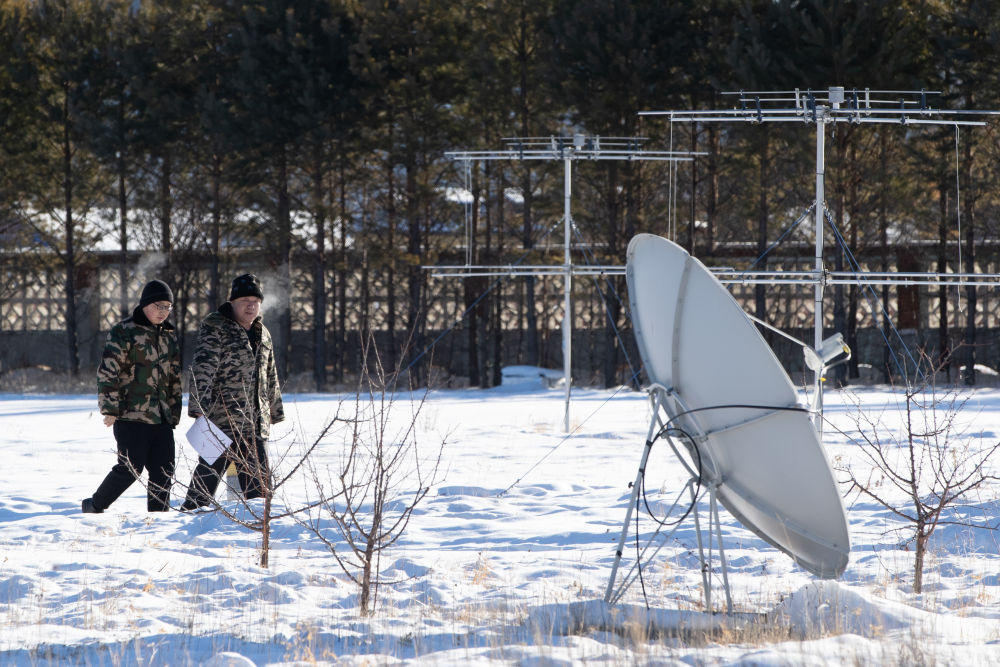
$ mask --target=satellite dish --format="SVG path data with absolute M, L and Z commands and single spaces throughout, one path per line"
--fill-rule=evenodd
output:
M 725 287 L 696 259 L 670 240 L 642 233 L 631 240 L 627 253 L 627 278 L 634 331 L 648 377 L 670 399 L 663 403 L 672 425 L 681 427 L 694 438 L 688 445 L 699 462 L 702 484 L 714 487 L 721 504 L 748 529 L 789 556 L 804 569 L 821 578 L 837 578 L 847 567 L 850 545 L 845 510 L 811 416 L 799 407 L 797 391 L 763 337 Z

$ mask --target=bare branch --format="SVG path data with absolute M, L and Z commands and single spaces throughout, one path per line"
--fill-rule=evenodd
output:
M 869 465 L 862 479 L 850 463 L 837 468 L 846 474 L 850 493 L 870 499 L 897 517 L 911 524 L 912 540 L 915 544 L 914 591 L 921 592 L 924 558 L 928 539 L 937 527 L 944 525 L 985 526 L 969 521 L 957 521 L 946 514 L 971 493 L 996 480 L 998 476 L 987 473 L 987 464 L 1000 447 L 1000 442 L 986 447 L 969 435 L 970 423 L 960 417 L 970 398 L 953 389 L 940 396 L 933 382 L 936 373 L 929 373 L 931 380 L 920 385 L 906 388 L 902 408 L 905 433 L 901 443 L 895 438 L 880 414 L 876 419 L 864 413 L 857 401 L 854 418 L 857 434 L 836 430 L 858 445 Z M 909 501 L 903 502 L 880 490 L 882 480 L 886 480 Z

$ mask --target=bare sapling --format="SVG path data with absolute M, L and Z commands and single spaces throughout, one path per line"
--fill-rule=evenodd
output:
M 924 569 L 929 539 L 937 528 L 944 525 L 954 525 L 984 528 L 972 521 L 959 519 L 957 511 L 973 492 L 999 479 L 989 468 L 990 459 L 1000 447 L 1000 442 L 986 443 L 983 434 L 975 432 L 973 421 L 966 412 L 971 395 L 952 388 L 940 393 L 931 372 L 923 382 L 906 388 L 901 408 L 903 421 L 899 430 L 886 425 L 881 416 L 868 414 L 858 404 L 853 416 L 856 434 L 841 433 L 852 439 L 857 437 L 865 463 L 841 463 L 836 468 L 846 474 L 850 492 L 873 501 L 910 525 L 915 556 L 913 592 L 919 594 L 922 590 Z
M 236 431 L 234 440 L 226 449 L 225 455 L 240 473 L 235 481 L 223 476 L 220 483 L 228 488 L 223 494 L 209 493 L 196 479 L 191 482 L 204 504 L 205 511 L 217 511 L 228 520 L 250 531 L 261 533 L 261 544 L 258 564 L 266 569 L 269 565 L 271 528 L 274 522 L 291 517 L 298 513 L 307 512 L 318 502 L 332 502 L 334 498 L 321 495 L 311 504 L 275 503 L 276 494 L 293 478 L 309 470 L 307 463 L 332 428 L 341 421 L 339 404 L 338 411 L 314 437 L 293 454 L 290 446 L 286 446 L 279 456 L 265 451 L 270 443 L 263 441 L 258 444 L 254 435 Z M 235 498 L 235 502 L 223 503 L 218 499 L 218 495 Z M 191 492 L 191 487 L 180 484 L 185 492 Z M 234 483 L 240 488 L 230 488 Z
M 370 613 L 377 598 L 378 587 L 385 583 L 380 577 L 380 559 L 403 535 L 418 506 L 436 482 L 445 442 L 443 438 L 429 457 L 424 458 L 418 444 L 418 417 L 426 399 L 426 391 L 418 400 L 407 394 L 401 401 L 392 384 L 386 385 L 384 373 L 376 354 L 373 373 L 363 370 L 355 396 L 354 413 L 335 427 L 332 423 L 327 426 L 342 447 L 339 467 L 321 469 L 310 460 L 312 484 L 321 499 L 308 504 L 316 509 L 296 516 L 296 520 L 324 544 L 348 579 L 359 587 L 359 609 L 364 616 Z

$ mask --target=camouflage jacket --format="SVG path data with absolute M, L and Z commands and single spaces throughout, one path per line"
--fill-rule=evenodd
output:
M 271 335 L 258 316 L 248 331 L 235 321 L 231 305 L 227 302 L 203 321 L 191 369 L 189 413 L 192 417 L 202 413 L 233 439 L 251 439 L 255 433 L 266 439 L 272 424 L 284 420 L 281 392 L 278 383 Z
M 97 375 L 98 401 L 101 414 L 114 416 L 123 420 L 154 424 L 169 424 L 173 426 L 179 422 L 182 408 L 181 363 L 175 327 L 168 322 L 158 325 L 151 324 L 140 308 L 135 308 L 132 316 L 113 326 L 108 335 Z

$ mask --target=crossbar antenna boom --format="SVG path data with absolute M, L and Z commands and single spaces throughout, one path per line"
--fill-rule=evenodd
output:
M 1000 111 L 959 109 L 955 110 L 932 108 L 927 97 L 941 95 L 940 91 L 918 90 L 885 90 L 832 86 L 825 89 L 799 88 L 783 91 L 726 91 L 723 96 L 736 97 L 736 105 L 729 109 L 695 110 L 641 111 L 639 116 L 666 116 L 672 122 L 742 122 L 755 123 L 796 122 L 816 125 L 815 210 L 815 266 L 811 277 L 805 280 L 814 284 L 814 328 L 815 348 L 820 349 L 823 341 L 823 299 L 825 286 L 831 283 L 823 261 L 825 154 L 825 127 L 836 123 L 971 126 L 984 126 L 982 117 L 1000 115 Z M 814 385 L 817 406 L 816 425 L 822 434 L 822 377 L 815 372 Z
M 563 264 L 555 265 L 514 268 L 510 266 L 458 267 L 427 267 L 435 277 L 464 277 L 472 275 L 562 275 L 564 284 L 564 309 L 562 323 L 563 353 L 565 392 L 564 431 L 570 432 L 570 404 L 572 377 L 572 308 L 571 297 L 572 277 L 579 274 L 580 268 L 573 265 L 570 252 L 573 223 L 571 205 L 572 181 L 572 162 L 577 161 L 603 161 L 607 160 L 644 161 L 691 161 L 698 155 L 707 155 L 707 153 L 654 150 L 642 148 L 648 137 L 607 137 L 576 134 L 572 136 L 522 137 L 506 137 L 501 140 L 506 147 L 498 150 L 456 151 L 445 152 L 446 157 L 463 162 L 487 160 L 522 161 L 532 160 L 562 161 L 564 166 Z

